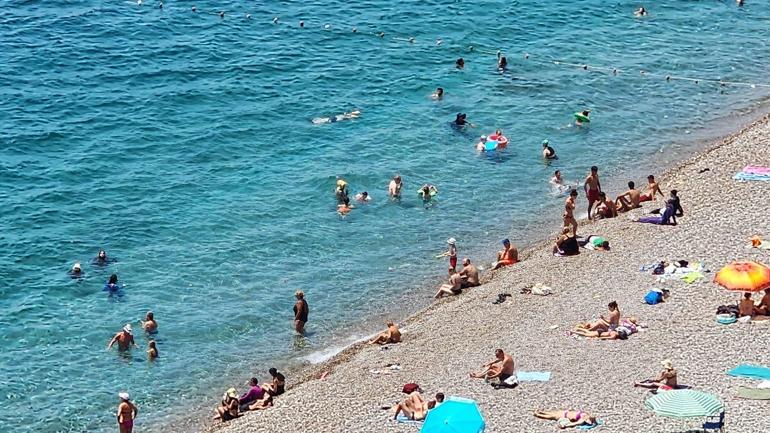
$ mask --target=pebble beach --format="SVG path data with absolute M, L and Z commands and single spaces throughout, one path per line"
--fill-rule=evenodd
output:
M 482 285 L 438 302 L 402 323 L 403 342 L 385 348 L 357 344 L 325 363 L 288 378 L 290 389 L 275 400 L 275 407 L 208 428 L 216 433 L 273 432 L 418 432 L 420 426 L 392 421 L 392 412 L 382 409 L 404 399 L 400 387 L 409 382 L 419 383 L 427 399 L 437 392 L 476 400 L 491 432 L 552 432 L 556 423 L 533 418 L 534 409 L 571 409 L 587 411 L 605 422 L 596 430 L 623 432 L 678 432 L 699 428 L 704 419 L 681 420 L 659 417 L 643 405 L 650 391 L 632 387 L 633 382 L 653 377 L 660 371 L 660 360 L 671 359 L 679 374 L 679 383 L 717 395 L 725 404 L 727 432 L 770 432 L 770 402 L 735 398 L 738 386 L 756 386 L 756 381 L 728 376 L 725 372 L 741 363 L 770 366 L 770 321 L 721 325 L 714 320 L 718 305 L 737 303 L 740 293 L 729 292 L 712 281 L 715 272 L 735 259 L 770 263 L 770 251 L 750 248 L 751 236 L 770 237 L 770 220 L 767 216 L 770 183 L 733 181 L 733 176 L 748 164 L 770 166 L 770 116 L 766 116 L 665 173 L 656 173 L 664 193 L 677 188 L 685 213 L 674 227 L 632 222 L 664 204 L 661 199 L 613 219 L 580 223 L 578 236 L 600 235 L 611 242 L 611 252 L 584 250 L 576 257 L 553 257 L 551 240 L 521 252 L 522 262 L 495 272 L 482 271 Z M 596 319 L 613 299 L 618 302 L 623 317 L 635 316 L 647 328 L 623 341 L 598 341 L 565 335 L 576 324 Z M 496 347 L 513 354 L 517 370 L 552 372 L 548 382 L 524 382 L 514 389 L 497 389 L 467 374 L 493 358 Z M 640 266 L 664 260 L 702 262 L 707 270 L 703 278 L 690 284 L 678 279 L 659 283 L 650 271 L 640 271 Z M 672 294 L 663 304 L 646 305 L 642 297 L 652 288 L 668 288 Z M 522 295 L 521 290 L 538 284 L 549 286 L 555 292 L 549 296 Z M 492 304 L 501 292 L 513 295 L 501 304 Z M 577 209 L 586 207 L 582 190 Z M 401 370 L 388 370 L 388 364 L 400 364 Z M 609 191 L 613 197 L 622 191 Z

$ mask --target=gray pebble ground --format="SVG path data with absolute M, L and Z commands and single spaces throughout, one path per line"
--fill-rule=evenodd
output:
M 487 283 L 451 299 L 441 301 L 404 323 L 404 341 L 387 349 L 356 346 L 321 368 L 332 370 L 326 379 L 305 380 L 277 399 L 274 407 L 209 429 L 218 433 L 293 432 L 419 432 L 418 426 L 395 423 L 381 406 L 400 401 L 402 384 L 417 381 L 429 396 L 437 392 L 476 399 L 487 422 L 487 432 L 554 432 L 556 423 L 537 419 L 530 415 L 535 408 L 580 409 L 597 415 L 606 422 L 598 431 L 638 433 L 676 432 L 698 427 L 703 420 L 680 421 L 657 416 L 643 406 L 649 392 L 631 386 L 634 381 L 652 377 L 660 370 L 660 360 L 671 358 L 679 372 L 679 382 L 719 396 L 725 404 L 728 432 L 770 432 L 770 401 L 738 400 L 734 394 L 738 386 L 755 386 L 757 381 L 730 377 L 725 372 L 743 361 L 770 366 L 770 323 L 720 325 L 713 320 L 716 306 L 737 301 L 739 294 L 728 292 L 711 281 L 716 270 L 735 259 L 751 259 L 770 265 L 770 251 L 748 248 L 749 239 L 756 234 L 770 239 L 770 182 L 738 182 L 731 178 L 747 164 L 770 166 L 770 117 L 765 117 L 717 146 L 668 172 L 661 179 L 662 190 L 678 189 L 685 212 L 677 227 L 635 223 L 630 220 L 662 205 L 661 199 L 616 219 L 580 225 L 579 235 L 599 234 L 611 241 L 612 252 L 583 251 L 578 257 L 558 258 L 551 255 L 551 243 L 524 252 L 525 261 L 496 273 Z M 610 300 L 617 300 L 624 316 L 636 316 L 650 328 L 623 341 L 575 340 L 564 332 L 578 322 L 591 320 L 604 313 Z M 513 353 L 518 370 L 553 372 L 548 383 L 525 383 L 514 389 L 496 390 L 481 380 L 468 378 L 468 372 L 494 357 L 493 350 L 498 347 Z M 680 259 L 705 262 L 711 273 L 693 285 L 675 280 L 661 285 L 650 272 L 639 272 L 641 264 Z M 652 307 L 641 302 L 646 292 L 653 287 L 668 287 L 673 294 L 667 302 Z M 556 293 L 546 297 L 519 294 L 521 289 L 538 283 L 552 287 Z M 402 371 L 373 375 L 369 370 L 382 369 L 388 363 L 401 363 Z M 501 291 L 513 296 L 500 305 L 491 304 Z M 586 205 L 582 196 L 578 208 Z

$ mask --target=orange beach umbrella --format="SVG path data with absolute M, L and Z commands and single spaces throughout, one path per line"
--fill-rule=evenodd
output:
M 722 268 L 715 276 L 714 281 L 719 284 L 732 291 L 751 292 L 758 292 L 770 287 L 770 268 L 762 264 L 751 261 L 745 262 L 734 262 Z

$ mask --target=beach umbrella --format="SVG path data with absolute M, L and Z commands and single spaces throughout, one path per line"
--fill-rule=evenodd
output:
M 715 276 L 714 281 L 731 291 L 752 292 L 758 292 L 770 287 L 770 268 L 759 263 L 748 261 L 746 262 L 734 262 L 722 268 Z
M 717 415 L 723 411 L 723 404 L 716 396 L 703 392 L 686 389 L 687 390 L 680 390 L 660 391 L 655 395 L 646 400 L 645 405 L 652 410 L 658 415 L 669 417 L 680 418 L 705 417 Z
M 485 427 L 485 423 L 483 418 L 475 401 L 468 399 L 454 397 L 450 397 L 434 409 L 430 410 L 422 427 L 419 433 L 480 433 L 484 431 Z

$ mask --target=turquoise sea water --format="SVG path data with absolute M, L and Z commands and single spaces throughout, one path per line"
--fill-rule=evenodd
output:
M 665 75 L 767 84 L 769 3 L 749 0 L 742 9 L 730 1 L 660 1 L 647 5 L 652 16 L 634 19 L 635 2 L 553 0 L 416 2 L 198 2 L 166 1 L 162 10 L 152 1 L 3 2 L 0 24 L 0 432 L 96 432 L 113 430 L 117 391 L 130 390 L 142 411 L 136 425 L 147 432 L 186 418 L 201 419 L 225 389 L 257 373 L 263 380 L 270 365 L 290 366 L 377 329 L 377 320 L 406 314 L 428 303 L 436 280 L 444 275 L 447 262 L 435 259 L 450 235 L 458 239 L 460 254 L 488 263 L 502 236 L 521 244 L 556 230 L 561 200 L 549 195 L 548 176 L 557 167 L 569 180 L 580 178 L 595 163 L 609 184 L 650 168 L 650 161 L 675 158 L 688 151 L 689 135 L 736 112 L 749 110 L 769 94 L 767 88 L 664 79 Z M 143 354 L 148 338 L 137 331 L 138 349 L 125 356 L 105 351 L 106 343 L 124 323 L 140 319 L 149 308 L 157 314 L 160 360 L 150 365 Z M 353 192 L 368 190 L 375 199 L 343 219 L 336 214 L 333 190 L 337 175 L 346 178 Z M 294 337 L 291 324 L 292 293 L 304 288 L 312 309 L 307 338 Z M 501 127 L 512 141 L 504 152 L 479 157 L 472 147 L 477 136 Z M 425 209 L 413 192 L 425 181 L 440 187 L 438 205 Z M 404 199 L 398 204 L 386 200 L 387 181 L 396 171 L 405 178 Z M 311 118 L 361 109 L 359 120 L 315 126 Z M 100 288 L 114 271 L 126 285 L 124 296 L 109 298 Z M 568 127 L 573 112 L 586 107 L 593 109 L 591 128 Z M 540 140 L 548 137 L 561 158 L 547 167 L 540 159 Z M 477 126 L 462 135 L 447 126 L 460 110 Z M 101 247 L 118 261 L 101 269 L 87 264 Z M 65 273 L 75 261 L 83 262 L 86 278 L 72 281 Z M 510 68 L 502 74 L 495 68 L 497 49 L 507 56 Z M 437 85 L 447 90 L 442 102 L 428 98 Z M 467 60 L 464 71 L 453 68 L 457 57 Z M 552 61 L 592 65 L 586 70 Z

